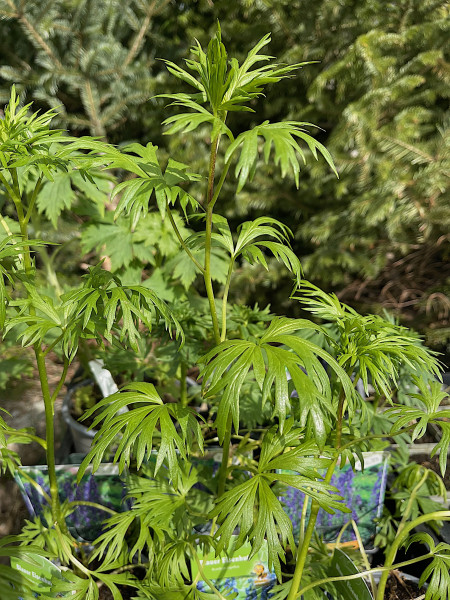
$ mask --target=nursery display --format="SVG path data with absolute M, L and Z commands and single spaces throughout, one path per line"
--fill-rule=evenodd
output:
M 156 145 L 132 143 L 120 148 L 90 137 L 71 138 L 49 127 L 54 112 L 39 114 L 21 106 L 13 88 L 0 125 L 0 181 L 5 199 L 0 220 L 0 327 L 17 342 L 33 348 L 45 405 L 46 435 L 42 440 L 29 430 L 15 430 L 0 418 L 1 469 L 23 474 L 18 456 L 7 445 L 37 440 L 46 451 L 48 482 L 26 479 L 43 498 L 40 515 L 28 522 L 19 537 L 0 540 L 0 555 L 12 557 L 12 567 L 0 565 L 0 584 L 7 600 L 16 599 L 21 582 L 27 591 L 32 583 L 13 563 L 38 555 L 56 562 L 61 570 L 41 599 L 63 595 L 78 600 L 98 600 L 107 589 L 114 600 L 126 598 L 158 600 L 258 598 L 320 600 L 354 597 L 383 600 L 389 573 L 403 564 L 425 564 L 420 583 L 429 582 L 425 600 L 449 600 L 450 546 L 414 529 L 422 523 L 450 521 L 450 510 L 425 511 L 417 496 L 426 480 L 436 493 L 446 493 L 440 476 L 419 465 L 406 467 L 399 475 L 404 496 L 391 520 L 384 565 L 371 567 L 364 547 L 355 506 L 347 506 L 339 485 L 340 475 L 351 480 L 364 465 L 367 450 L 383 450 L 391 439 L 418 439 L 431 423 L 443 431 L 431 454 L 439 454 L 441 474 L 445 474 L 450 436 L 450 410 L 438 410 L 444 396 L 439 381 L 439 359 L 405 328 L 379 315 L 362 315 L 303 279 L 300 262 L 289 246 L 290 228 L 268 215 L 245 221 L 234 232 L 220 208 L 223 183 L 236 180 L 236 200 L 263 160 L 299 182 L 301 163 L 322 159 L 337 174 L 328 150 L 310 132 L 314 125 L 302 121 L 264 122 L 245 132 L 235 113 L 252 111 L 267 86 L 296 75 L 305 64 L 281 65 L 263 52 L 271 37 L 266 34 L 241 63 L 227 56 L 219 28 L 205 51 L 198 42 L 183 67 L 166 60 L 167 69 L 180 81 L 180 93 L 163 95 L 175 112 L 164 121 L 165 134 L 178 136 L 180 144 L 197 128 L 210 148 L 209 172 L 201 174 L 174 159 L 160 156 Z M 73 186 L 95 185 L 101 168 L 121 178 L 108 199 L 117 220 L 124 215 L 132 233 L 148 215 L 172 228 L 184 269 L 194 275 L 183 302 L 160 298 L 147 271 L 124 283 L 106 260 L 89 267 L 78 283 L 56 293 L 42 293 L 42 253 L 52 253 L 50 241 L 36 238 L 32 216 L 52 203 L 53 216 L 67 207 L 59 191 L 40 200 L 40 191 L 69 173 Z M 140 353 L 150 339 L 149 355 L 167 358 L 160 371 L 130 378 L 119 390 L 95 403 L 83 414 L 97 433 L 76 474 L 80 483 L 87 472 L 97 475 L 112 446 L 117 445 L 112 460 L 126 484 L 126 503 L 112 507 L 81 499 L 77 491 L 61 502 L 54 447 L 54 402 L 67 378 L 68 368 L 82 348 L 110 349 Z M 245 262 L 268 268 L 268 255 L 293 274 L 292 302 L 300 302 L 306 318 L 269 315 L 268 308 L 232 306 L 234 272 Z M 74 532 L 73 515 L 78 506 L 105 512 L 98 537 L 87 544 Z M 352 515 L 336 534 L 334 546 L 327 544 L 317 518 L 337 513 Z M 61 376 L 55 390 L 48 389 L 47 362 L 51 351 L 62 357 Z M 418 542 L 429 547 L 426 553 L 398 564 L 397 551 Z M 405 365 L 415 386 L 406 404 L 397 392 Z M 245 556 L 252 573 L 239 572 L 245 583 L 233 581 L 231 566 Z M 293 489 L 304 496 L 298 515 L 290 514 L 288 499 Z M 358 550 L 339 545 L 350 526 L 358 543 Z M 222 578 L 208 568 L 216 560 L 231 565 Z M 216 278 L 217 260 L 226 265 L 225 278 Z M 204 182 L 204 197 L 193 194 L 199 183 Z M 197 379 L 194 393 L 188 392 L 190 378 Z M 382 414 L 376 409 L 384 401 L 390 406 Z M 172 377 L 168 393 L 161 385 Z M 372 574 L 381 573 L 378 584 Z

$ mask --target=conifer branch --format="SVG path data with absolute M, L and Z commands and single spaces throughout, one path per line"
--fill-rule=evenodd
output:
M 45 41 L 32 24 L 26 17 L 15 5 L 12 0 L 7 0 L 8 5 L 15 11 L 15 15 L 17 18 L 24 26 L 29 32 L 35 41 L 44 51 L 52 60 L 58 68 L 62 68 L 62 64 L 59 60 L 55 55 L 49 45 Z
M 131 46 L 123 65 L 124 70 L 131 63 L 140 49 L 144 38 L 147 32 L 151 22 L 152 17 L 162 10 L 169 2 L 169 0 L 164 0 L 162 4 L 158 9 L 156 8 L 157 0 L 153 0 L 148 9 L 140 29 L 136 35 Z
M 89 115 L 90 120 L 91 124 L 92 133 L 96 136 L 100 136 L 106 139 L 106 132 L 102 121 L 99 115 L 95 101 L 90 80 L 86 78 L 84 86 L 86 94 L 86 109 Z

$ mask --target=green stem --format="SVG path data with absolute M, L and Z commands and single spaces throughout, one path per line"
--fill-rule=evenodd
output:
M 11 198 L 16 206 L 18 205 L 16 204 L 21 202 L 21 198 L 17 195 L 15 191 L 10 185 L 2 173 L 0 171 L 0 180 L 3 184 L 8 194 Z
M 63 290 L 59 282 L 58 277 L 54 268 L 53 264 L 53 260 L 48 253 L 45 246 L 41 246 L 39 252 L 40 257 L 45 267 L 47 279 L 50 284 L 54 289 L 58 298 L 63 294 Z M 36 236 L 39 233 L 41 228 L 40 221 L 36 214 L 32 216 L 32 221 L 34 229 Z
M 47 448 L 46 453 L 50 489 L 52 517 L 55 523 L 58 523 L 63 533 L 67 533 L 67 527 L 64 519 L 62 515 L 58 492 L 58 486 L 56 474 L 55 453 L 54 426 L 54 403 L 51 396 L 49 388 L 44 354 L 41 349 L 39 343 L 35 343 L 34 347 L 45 409 L 46 435 Z
M 64 332 L 63 332 L 50 344 L 47 347 L 43 352 L 44 356 L 47 356 L 57 345 L 63 338 L 64 336 Z
M 307 585 L 298 592 L 294 598 L 300 600 L 301 596 L 313 588 L 323 584 L 344 581 L 348 581 L 362 578 L 363 577 L 369 576 L 375 573 L 380 572 L 389 574 L 390 570 L 396 569 L 423 561 L 433 557 L 433 553 L 428 553 L 428 554 L 399 563 L 398 563 L 388 570 L 387 567 L 379 567 L 357 573 L 352 575 L 348 575 L 324 578 L 313 582 Z M 383 600 L 382 596 L 381 600 Z
M 437 512 L 427 514 L 417 518 L 410 523 L 406 523 L 405 513 L 395 537 L 386 555 L 385 562 L 385 566 L 387 570 L 381 577 L 378 587 L 378 593 L 375 600 L 383 600 L 389 572 L 394 568 L 393 564 L 398 550 L 402 544 L 407 534 L 413 529 L 422 523 L 435 520 L 450 520 L 450 511 L 435 511 Z M 422 486 L 425 480 L 423 476 L 422 479 L 412 492 L 410 502 L 408 503 L 407 510 L 410 511 L 413 495 L 416 495 L 420 486 Z
M 342 432 L 342 426 L 344 411 L 345 399 L 345 395 L 342 389 L 339 400 L 337 414 L 337 421 L 336 444 L 336 448 L 339 449 L 341 448 Z
M 234 257 L 231 257 L 227 275 L 226 283 L 225 283 L 223 295 L 222 300 L 222 321 L 221 342 L 225 341 L 227 331 L 226 327 L 227 319 L 227 303 L 233 270 L 234 262 Z
M 42 183 L 43 175 L 41 174 L 36 183 L 27 211 L 25 218 L 26 223 L 28 223 L 31 217 L 35 202 L 38 194 L 42 185 Z
M 29 240 L 28 233 L 27 222 L 24 216 L 23 207 L 21 199 L 19 195 L 20 191 L 19 190 L 12 196 L 16 209 L 22 238 L 25 243 Z M 32 263 L 31 258 L 30 247 L 27 243 L 24 247 L 23 259 L 23 263 L 24 269 L 27 275 L 30 276 L 32 272 Z M 14 177 L 15 169 L 11 169 L 11 174 L 14 182 L 17 180 L 17 172 Z
M 13 233 L 9 227 L 8 224 L 4 218 L 3 215 L 0 214 L 0 224 L 3 228 L 6 233 L 9 237 L 14 238 L 14 234 Z
M 75 500 L 77 501 L 73 501 L 69 502 L 69 507 L 82 505 L 80 506 L 89 506 L 110 513 L 111 515 L 115 515 L 119 513 L 103 505 L 94 502 L 86 501 L 81 501 Z
M 420 489 L 424 484 L 429 475 L 429 471 L 426 471 L 422 477 L 419 482 L 413 489 L 410 496 L 406 507 L 401 521 L 397 530 L 396 536 L 400 535 L 406 523 L 412 509 L 413 504 L 418 493 Z
M 25 478 L 38 492 L 45 499 L 50 506 L 51 504 L 51 498 L 39 483 L 38 483 L 25 471 L 21 469 L 19 469 L 20 472 L 20 476 Z
M 180 401 L 182 406 L 185 407 L 188 405 L 187 384 L 186 378 L 187 376 L 187 363 L 181 362 L 180 368 L 181 372 L 180 379 Z
M 210 308 L 213 326 L 214 336 L 216 344 L 220 343 L 221 339 L 217 314 L 211 274 L 211 260 L 212 238 L 212 220 L 215 201 L 213 197 L 215 167 L 218 147 L 219 145 L 220 136 L 212 140 L 210 158 L 208 181 L 207 194 L 206 222 L 205 239 L 205 251 L 204 278 L 206 291 Z
M 15 242 L 13 243 L 18 243 L 17 242 L 14 235 L 4 217 L 0 213 L 0 224 L 3 228 L 7 235 L 13 239 L 11 240 Z M 23 255 L 22 253 L 18 253 L 19 265 L 21 261 L 22 263 L 23 261 Z
M 379 439 L 386 438 L 395 437 L 404 433 L 410 432 L 415 426 L 415 424 L 406 427 L 401 429 L 397 432 L 393 433 L 377 434 L 365 436 L 351 441 L 341 446 L 341 450 L 344 450 L 350 447 L 356 443 L 360 443 L 362 441 L 374 439 Z
M 64 359 L 64 364 L 62 373 L 59 381 L 58 382 L 54 391 L 51 398 L 53 404 L 55 402 L 67 377 L 67 374 L 69 365 L 69 361 L 65 356 Z M 45 356 L 45 354 L 43 351 L 43 355 Z
M 299 546 L 303 541 L 305 533 L 305 527 L 307 511 L 309 504 L 309 497 L 305 496 L 303 505 L 301 513 L 300 525 L 299 542 Z
M 187 246 L 181 235 L 173 217 L 173 215 L 168 205 L 167 204 L 166 210 L 172 227 L 178 240 L 179 240 L 180 244 L 186 253 L 198 269 L 204 274 L 204 268 L 197 260 L 194 256 L 191 251 Z
M 295 570 L 287 600 L 293 600 L 297 597 L 301 582 L 310 544 L 313 534 L 320 506 L 317 500 L 313 500 L 311 506 L 311 510 L 307 528 L 300 547 L 300 542 L 297 552 L 297 557 Z M 336 449 L 340 449 L 343 423 L 344 408 L 346 400 L 344 389 L 340 393 L 337 413 L 336 436 Z M 338 461 L 337 455 L 328 468 L 326 475 L 324 479 L 324 483 L 328 484 L 331 480 Z
M 69 535 L 66 523 L 62 514 L 58 491 L 58 485 L 56 475 L 55 453 L 54 430 L 54 402 L 50 393 L 44 353 L 39 342 L 37 342 L 33 345 L 44 403 L 46 428 L 46 453 L 48 474 L 50 486 L 50 503 L 52 516 L 56 529 L 60 528 L 64 534 Z M 14 189 L 11 197 L 15 205 L 22 237 L 25 242 L 23 256 L 23 262 L 25 273 L 29 278 L 32 274 L 33 267 L 32 265 L 30 247 L 27 243 L 29 239 L 28 234 L 28 223 L 24 213 L 17 173 L 17 169 L 11 169 L 10 172 Z M 30 307 L 30 314 L 34 314 L 34 309 Z
M 228 417 L 226 431 L 223 443 L 223 450 L 222 461 L 219 469 L 218 476 L 218 497 L 222 496 L 225 490 L 226 479 L 229 459 L 231 442 L 232 428 L 232 417 L 231 412 Z
M 214 194 L 212 198 L 212 204 L 215 205 L 215 203 L 219 195 L 230 166 L 231 164 L 231 156 L 229 160 L 224 166 L 219 180 L 219 181 L 216 186 Z
M 313 535 L 318 513 L 319 512 L 320 506 L 317 500 L 312 500 L 311 509 L 308 524 L 303 540 L 299 540 L 299 547 L 297 553 L 297 557 L 295 570 L 287 600 L 295 600 L 298 596 L 298 592 L 301 582 L 311 539 Z M 325 485 L 329 483 L 332 477 L 338 461 L 338 457 L 336 457 L 328 468 L 324 481 Z
M 359 529 L 355 521 L 352 519 L 350 522 L 354 531 L 358 544 L 359 550 L 366 570 L 370 571 L 370 565 L 367 554 L 365 551 L 363 541 L 361 537 Z M 370 582 L 372 591 L 372 594 L 375 598 L 377 591 L 377 587 L 372 573 L 369 577 Z
M 204 572 L 202 563 L 198 557 L 197 553 L 193 547 L 192 550 L 193 548 L 194 557 L 203 581 L 204 581 L 216 595 L 220 600 L 227 600 L 214 585 L 212 581 L 208 579 Z

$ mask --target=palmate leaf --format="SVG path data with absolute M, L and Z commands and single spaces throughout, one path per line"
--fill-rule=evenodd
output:
M 176 540 L 165 545 L 162 553 L 156 557 L 158 564 L 158 570 L 160 574 L 159 582 L 163 588 L 173 587 L 175 585 L 182 585 L 184 581 L 190 579 L 190 573 L 188 563 L 189 556 L 192 553 L 190 545 L 186 540 Z
M 265 35 L 249 52 L 241 66 L 235 58 L 228 61 L 227 53 L 221 38 L 220 25 L 216 35 L 210 42 L 205 53 L 198 42 L 191 50 L 196 58 L 185 61 L 187 67 L 194 75 L 170 61 L 165 61 L 168 70 L 176 77 L 187 83 L 196 90 L 196 94 L 186 95 L 183 99 L 179 94 L 179 103 L 187 107 L 189 102 L 208 102 L 214 115 L 229 110 L 254 111 L 249 105 L 251 100 L 263 94 L 266 85 L 277 82 L 291 74 L 295 70 L 308 63 L 299 63 L 291 65 L 282 65 L 270 62 L 273 57 L 259 52 L 271 42 L 270 34 Z M 256 67 L 257 63 L 270 63 Z
M 89 177 L 87 169 L 97 164 L 104 164 L 99 154 L 109 148 L 107 144 L 90 137 L 82 137 L 75 140 L 64 135 L 61 130 L 50 129 L 49 125 L 57 113 L 53 109 L 41 114 L 37 112 L 28 114 L 31 104 L 26 105 L 18 110 L 19 100 L 13 85 L 10 100 L 4 111 L 4 118 L 0 120 L 0 166 L 5 170 L 19 168 L 32 169 L 39 175 L 53 182 L 55 172 L 67 172 L 72 169 L 77 168 L 83 177 Z M 86 155 L 79 151 L 90 151 Z
M 201 125 L 205 123 L 212 123 L 212 138 L 219 134 L 226 134 L 232 141 L 234 138 L 230 130 L 226 125 L 219 117 L 212 114 L 202 106 L 193 100 L 191 95 L 185 94 L 161 94 L 157 96 L 175 100 L 169 105 L 180 106 L 193 109 L 196 112 L 190 113 L 183 113 L 172 116 L 163 121 L 163 125 L 170 125 L 169 129 L 165 131 L 165 135 L 172 135 L 176 133 L 188 133 L 195 130 Z
M 353 395 L 352 384 L 349 378 L 333 357 L 310 341 L 297 337 L 294 333 L 307 329 L 322 331 L 321 327 L 307 320 L 276 317 L 257 340 L 232 340 L 221 343 L 200 360 L 204 365 L 202 372 L 204 389 L 207 397 L 222 393 L 216 422 L 219 437 L 222 441 L 228 426 L 228 417 L 231 415 L 236 431 L 239 426 L 239 395 L 247 375 L 250 371 L 261 390 L 263 403 L 270 398 L 274 387 L 274 414 L 278 417 L 281 429 L 288 414 L 292 415 L 296 409 L 297 401 L 291 401 L 286 370 L 288 369 L 299 398 L 298 417 L 302 426 L 308 424 L 309 432 L 320 446 L 324 446 L 329 429 L 328 420 L 332 418 L 331 391 L 329 377 L 319 358 L 327 362 L 338 377 L 348 398 Z
M 13 285 L 13 279 L 8 269 L 5 268 L 1 263 L 1 261 L 7 258 L 13 258 L 17 260 L 21 259 L 21 252 L 24 245 L 23 241 L 19 239 L 18 243 L 16 236 L 10 235 L 0 240 L 0 331 L 4 327 L 6 316 L 6 309 L 8 301 L 10 297 L 7 290 L 5 281 L 6 281 Z
M 89 571 L 85 568 L 85 577 L 80 577 L 71 570 L 67 570 L 63 572 L 64 580 L 54 577 L 52 580 L 52 590 L 51 595 L 42 594 L 43 600 L 54 600 L 55 594 L 63 594 L 75 600 L 99 600 L 99 589 L 98 580 L 110 590 L 113 600 L 123 600 L 122 594 L 117 586 L 124 585 L 137 589 L 139 585 L 132 575 L 128 573 L 104 573 L 100 570 L 94 571 Z M 109 565 L 113 568 L 115 565 Z M 121 564 L 116 566 L 120 568 Z
M 294 548 L 294 541 L 292 531 L 292 523 L 285 513 L 278 498 L 271 489 L 272 480 L 258 474 L 245 482 L 224 493 L 220 498 L 215 509 L 211 513 L 210 517 L 217 517 L 218 521 L 222 523 L 216 535 L 220 538 L 216 553 L 223 551 L 228 545 L 237 526 L 240 532 L 235 544 L 238 549 L 248 538 L 252 543 L 253 552 L 257 552 L 266 538 L 268 545 L 269 566 L 274 566 L 277 575 L 281 578 L 281 570 L 280 559 L 284 561 L 284 548 L 288 543 Z M 255 521 L 255 507 L 258 507 L 257 519 Z
M 85 198 L 94 204 L 97 214 L 104 215 L 104 206 L 111 192 L 110 185 L 114 178 L 92 168 L 86 171 L 86 161 L 95 162 L 93 155 L 81 155 L 75 152 L 71 159 L 70 168 L 66 171 L 59 171 L 53 175 L 53 180 L 45 182 L 39 190 L 36 201 L 36 205 L 40 213 L 45 214 L 56 229 L 58 218 L 63 210 L 71 208 L 76 198 L 80 198 L 80 191 L 82 194 L 81 198 Z M 78 195 L 74 190 L 79 190 Z
M 122 553 L 126 554 L 131 562 L 136 555 L 145 554 L 150 563 L 153 559 L 155 554 L 155 547 L 154 538 L 158 549 L 165 540 L 165 534 L 169 535 L 174 533 L 173 520 L 179 510 L 186 511 L 185 496 L 162 475 L 160 471 L 155 479 L 132 476 L 127 479 L 127 484 L 129 491 L 127 498 L 134 499 L 129 511 L 116 515 L 104 521 L 104 531 L 95 542 L 95 550 L 91 556 L 90 561 L 103 557 L 106 563 L 118 560 Z M 133 523 L 138 526 L 138 533 L 133 544 L 127 543 L 125 535 Z M 185 473 L 181 472 L 181 481 Z
M 293 420 L 286 425 L 287 432 L 282 434 L 274 429 L 266 434 L 262 446 L 261 457 L 256 474 L 245 482 L 229 490 L 219 498 L 210 516 L 217 517 L 221 525 L 217 533 L 218 541 L 216 554 L 227 548 L 236 527 L 240 527 L 235 546 L 239 547 L 248 539 L 252 544 L 252 555 L 256 553 L 267 538 L 269 565 L 273 564 L 278 577 L 281 581 L 281 569 L 280 560 L 284 562 L 285 558 L 284 548 L 288 542 L 293 547 L 292 523 L 285 513 L 280 502 L 272 489 L 275 481 L 296 488 L 318 501 L 321 507 L 332 514 L 335 508 L 349 512 L 341 502 L 342 498 L 335 494 L 336 489 L 323 481 L 317 469 L 326 467 L 331 460 L 317 457 L 320 452 L 316 444 L 310 443 L 297 445 L 296 449 L 283 452 L 290 443 L 298 443 L 298 430 L 292 428 Z M 281 469 L 290 469 L 298 474 L 281 473 Z
M 118 277 L 98 266 L 91 268 L 85 278 L 84 287 L 68 292 L 62 296 L 63 303 L 61 309 L 64 314 L 65 324 L 63 342 L 63 349 L 67 356 L 72 357 L 76 351 L 80 337 L 95 337 L 101 344 L 103 337 L 111 343 L 113 339 L 113 329 L 118 330 L 120 342 L 127 339 L 131 347 L 137 351 L 140 334 L 138 330 L 139 324 L 142 323 L 151 330 L 152 322 L 162 318 L 167 329 L 174 329 L 176 338 L 184 336 L 179 324 L 166 305 L 154 292 L 143 286 L 122 286 Z
M 431 553 L 433 553 L 433 559 L 423 571 L 419 582 L 419 586 L 423 586 L 426 581 L 430 579 L 425 596 L 425 600 L 446 600 L 450 599 L 450 545 L 446 543 L 442 542 L 436 545 L 431 535 L 424 532 L 420 532 L 408 537 L 404 542 L 406 552 L 411 545 L 416 542 L 428 545 Z
M 119 463 L 120 473 L 130 463 L 132 456 L 136 458 L 138 469 L 145 458 L 150 459 L 155 435 L 160 438 L 155 468 L 156 474 L 166 460 L 170 476 L 176 486 L 180 471 L 177 452 L 183 460 L 187 460 L 186 452 L 196 445 L 202 450 L 202 438 L 196 413 L 190 409 L 174 404 L 164 404 L 151 383 L 133 383 L 123 389 L 127 390 L 107 397 L 84 414 L 85 419 L 96 412 L 101 411 L 94 419 L 92 427 L 95 428 L 102 424 L 93 441 L 92 448 L 80 467 L 78 477 L 81 478 L 88 465 L 92 462 L 94 471 L 98 468 L 105 452 L 120 432 L 122 436 L 113 460 Z M 120 408 L 129 407 L 129 412 L 120 414 Z M 176 430 L 175 421 L 181 424 L 181 431 Z
M 295 138 L 303 140 L 308 146 L 314 157 L 318 160 L 318 152 L 323 156 L 337 176 L 337 172 L 330 154 L 324 146 L 307 133 L 303 126 L 314 126 L 310 123 L 290 121 L 270 124 L 268 120 L 249 131 L 242 133 L 229 146 L 225 155 L 225 162 L 230 161 L 235 152 L 240 148 L 240 154 L 236 166 L 235 173 L 238 180 L 237 192 L 241 191 L 247 180 L 251 181 L 255 173 L 260 152 L 259 137 L 264 139 L 263 149 L 265 162 L 268 162 L 273 146 L 275 164 L 280 165 L 282 177 L 286 176 L 288 172 L 292 172 L 297 188 L 299 184 L 300 167 L 298 155 L 306 165 L 306 158 L 303 151 Z
M 444 420 L 450 418 L 450 408 L 442 411 L 439 410 L 440 403 L 449 395 L 441 389 L 441 383 L 437 381 L 425 381 L 415 376 L 413 379 L 415 385 L 419 388 L 420 394 L 409 394 L 425 404 L 425 408 L 407 407 L 402 405 L 396 404 L 386 412 L 388 416 L 394 416 L 395 422 L 390 432 L 394 433 L 414 422 L 416 423 L 411 434 L 413 441 L 425 435 L 428 425 L 433 424 L 441 429 L 442 434 L 439 442 L 433 449 L 431 455 L 432 457 L 440 450 L 439 461 L 442 477 L 445 473 L 447 464 L 448 451 L 450 444 L 450 424 Z
M 66 173 L 58 173 L 53 177 L 53 181 L 45 184 L 42 188 L 37 199 L 37 206 L 40 212 L 45 214 L 56 229 L 58 217 L 64 209 L 70 208 L 76 196 L 74 191 L 71 186 L 70 176 L 69 178 Z
M 429 579 L 429 584 L 425 596 L 425 600 L 448 600 L 450 597 L 450 546 L 445 543 L 440 543 L 434 549 L 430 548 L 435 554 L 432 561 L 424 570 L 420 578 L 419 586 Z
M 189 204 L 195 209 L 197 204 L 194 198 L 179 185 L 194 181 L 199 181 L 201 176 L 189 170 L 188 166 L 170 159 L 164 172 L 159 164 L 156 152 L 158 148 L 149 142 L 146 146 L 136 143 L 127 146 L 121 151 L 110 147 L 104 156 L 104 160 L 113 168 L 121 168 L 135 174 L 136 178 L 128 179 L 117 185 L 112 194 L 112 199 L 119 194 L 121 195 L 116 211 L 116 216 L 124 212 L 131 217 L 132 227 L 135 227 L 141 215 L 147 213 L 150 198 L 154 193 L 160 214 L 164 217 L 167 205 L 173 205 L 178 200 L 184 211 Z
M 28 283 L 24 283 L 27 293 L 27 297 L 19 300 L 10 301 L 10 305 L 17 307 L 19 311 L 18 315 L 9 319 L 5 328 L 5 333 L 16 327 L 20 327 L 17 337 L 18 342 L 20 340 L 23 346 L 28 346 L 33 344 L 38 341 L 43 342 L 49 332 L 56 329 L 61 331 L 64 326 L 64 316 L 60 306 L 56 306 L 52 298 L 38 293 L 36 289 Z
M 215 226 L 218 231 L 213 233 L 213 239 L 223 246 L 230 254 L 233 261 L 241 254 L 250 264 L 259 263 L 268 271 L 267 262 L 261 248 L 268 250 L 295 275 L 297 284 L 299 286 L 302 272 L 300 261 L 288 245 L 288 241 L 292 234 L 289 228 L 275 219 L 268 217 L 261 217 L 251 221 L 244 222 L 239 228 L 239 235 L 235 245 L 226 219 L 216 214 L 213 218 Z
M 294 296 L 315 315 L 336 324 L 340 334 L 334 342 L 334 352 L 341 366 L 348 370 L 353 370 L 356 379 L 361 378 L 367 394 L 369 381 L 377 392 L 390 399 L 397 386 L 401 369 L 406 365 L 410 371 L 419 375 L 426 371 L 440 378 L 440 366 L 435 357 L 435 352 L 425 347 L 418 336 L 408 330 L 377 315 L 360 315 L 355 310 L 340 302 L 336 296 L 327 294 L 309 282 L 302 281 L 299 292 Z
M 22 260 L 22 254 L 25 248 L 29 248 L 30 246 L 37 247 L 47 244 L 43 240 L 33 239 L 24 241 L 19 232 L 17 234 L 6 236 L 2 239 L 0 236 L 0 331 L 4 327 L 6 316 L 6 308 L 10 298 L 6 285 L 9 283 L 12 287 L 14 284 L 14 273 L 19 274 L 19 269 L 9 268 L 4 267 L 1 262 L 6 259 L 12 259 L 20 263 Z

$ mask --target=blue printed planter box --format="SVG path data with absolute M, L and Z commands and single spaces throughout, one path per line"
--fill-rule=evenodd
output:
M 118 465 L 104 464 L 93 474 L 87 471 L 78 485 L 77 476 L 79 465 L 61 465 L 56 467 L 59 495 L 61 502 L 67 501 L 87 501 L 96 503 L 118 512 L 123 511 L 126 507 L 124 500 L 126 492 L 124 484 L 118 473 Z M 48 506 L 46 499 L 30 481 L 30 478 L 49 495 L 49 482 L 47 466 L 33 466 L 31 467 L 22 467 L 16 473 L 15 478 L 19 486 L 26 505 L 32 517 L 43 517 L 44 507 Z M 78 540 L 90 542 L 97 538 L 102 530 L 102 522 L 110 515 L 105 511 L 94 507 L 81 505 L 74 508 L 73 512 L 67 517 L 67 524 L 72 535 Z
M 368 452 L 363 454 L 365 467 L 363 472 L 360 464 L 357 460 L 355 473 L 348 463 L 341 469 L 337 469 L 331 480 L 331 484 L 337 488 L 347 507 L 351 509 L 351 513 L 345 513 L 337 511 L 332 515 L 320 508 L 316 524 L 316 531 L 328 543 L 334 542 L 343 526 L 349 521 L 353 519 L 357 525 L 366 550 L 371 548 L 376 534 L 376 519 L 380 517 L 382 513 L 387 480 L 388 458 L 388 452 Z M 288 488 L 280 498 L 284 505 L 285 509 L 293 524 L 294 536 L 298 542 L 301 514 L 305 498 L 302 492 L 294 488 Z M 340 541 L 350 543 L 356 540 L 353 528 L 348 526 Z

